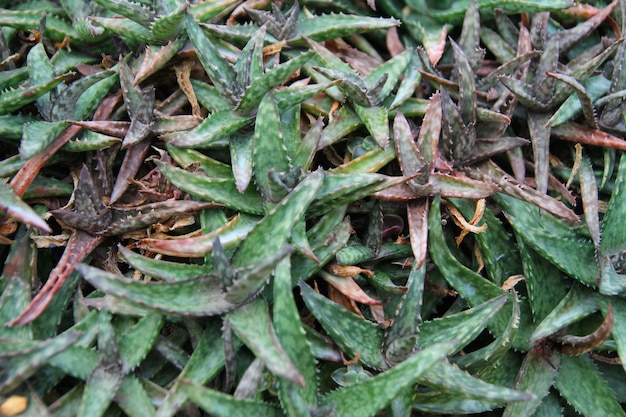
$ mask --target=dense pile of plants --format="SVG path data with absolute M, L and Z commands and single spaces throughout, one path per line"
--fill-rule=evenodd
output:
M 177 0 L 34 0 L 0 3 L 0 260 L 0 415 L 47 416 L 392 416 L 473 414 L 515 416 L 624 415 L 626 339 L 626 164 L 625 119 L 626 1 L 575 3 L 566 0 L 466 1 L 389 0 L 284 2 L 223 0 L 196 2 Z

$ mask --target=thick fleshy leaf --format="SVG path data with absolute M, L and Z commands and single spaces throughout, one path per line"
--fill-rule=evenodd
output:
M 263 260 L 285 245 L 293 227 L 300 220 L 318 192 L 325 177 L 321 170 L 310 174 L 299 184 L 260 221 L 238 248 L 232 259 L 232 265 L 236 268 L 255 264 Z M 273 236 L 268 242 L 267 236 Z
M 13 191 L 4 181 L 0 181 L 0 210 L 10 216 L 22 222 L 39 228 L 47 232 L 51 232 L 50 228 L 44 220 L 26 203 L 16 195 Z
M 3 349 L 0 353 L 0 357 L 2 361 L 0 376 L 0 393 L 8 393 L 17 387 L 28 378 L 36 373 L 41 367 L 47 363 L 50 358 L 66 349 L 78 340 L 81 335 L 79 332 L 66 332 L 54 338 L 41 341 L 24 349 L 13 350 L 8 343 L 11 339 L 5 340 L 7 349 Z
M 92 285 L 108 294 L 114 295 L 135 304 L 161 312 L 189 316 L 203 316 L 219 314 L 236 307 L 238 303 L 227 300 L 221 283 L 217 277 L 211 276 L 203 276 L 182 281 L 169 283 L 153 282 L 142 282 L 126 278 L 83 264 L 78 264 L 76 268 Z
M 287 355 L 291 358 L 303 379 L 304 387 L 297 387 L 284 381 L 279 381 L 279 394 L 282 403 L 288 413 L 293 409 L 297 410 L 303 406 L 314 406 L 317 402 L 318 385 L 316 364 L 293 296 L 292 288 L 291 265 L 288 257 L 276 266 L 273 284 L 274 301 L 273 308 L 273 321 L 276 333 Z
M 201 199 L 216 202 L 230 208 L 247 213 L 256 214 L 265 214 L 265 203 L 261 196 L 253 190 L 247 189 L 245 193 L 240 193 L 237 189 L 234 179 L 213 178 L 184 170 L 159 162 L 155 162 L 163 174 L 177 187 Z
M 535 341 L 549 336 L 568 325 L 578 321 L 588 316 L 597 310 L 598 306 L 592 294 L 585 289 L 579 286 L 575 286 L 550 313 L 545 318 L 536 328 L 530 340 Z
M 377 325 L 361 318 L 316 292 L 307 285 L 301 282 L 300 287 L 305 304 L 326 331 L 341 348 L 345 352 L 352 356 L 359 354 L 361 363 L 370 367 L 381 369 L 385 367 L 384 357 L 382 355 L 381 348 L 383 341 L 383 331 Z
M 227 394 L 197 385 L 190 383 L 183 383 L 180 388 L 190 400 L 197 404 L 205 411 L 216 417 L 247 417 L 251 416 L 266 417 L 280 417 L 284 415 L 279 408 L 272 405 L 257 401 L 236 398 Z
M 542 212 L 538 207 L 499 193 L 496 200 L 502 205 L 507 216 L 516 233 L 520 237 L 537 252 L 574 278 L 586 285 L 596 286 L 599 273 L 595 260 L 595 248 L 593 242 L 551 214 Z M 577 253 L 576 257 L 568 256 L 573 252 Z
M 550 389 L 553 384 L 561 364 L 561 356 L 559 352 L 548 345 L 544 346 L 540 344 L 535 347 L 526 355 L 516 382 L 516 387 L 521 390 L 532 392 L 536 397 L 527 401 L 508 403 L 503 414 L 504 417 L 531 417 L 539 405 L 544 397 L 548 395 Z
M 187 147 L 200 148 L 207 147 L 219 140 L 224 138 L 249 124 L 252 119 L 251 117 L 242 117 L 235 114 L 229 110 L 219 110 L 208 116 L 200 125 L 189 131 L 182 131 L 164 134 L 160 137 L 171 145 L 182 147 Z
M 321 399 L 321 404 L 334 404 L 334 412 L 343 417 L 371 417 L 388 404 L 403 390 L 417 382 L 422 374 L 440 361 L 456 348 L 456 343 L 448 341 L 430 346 L 387 371 L 362 382 L 332 391 Z M 362 401 L 367 397 L 369 401 Z
M 559 374 L 556 379 L 555 385 L 562 397 L 582 415 L 592 415 L 600 410 L 608 415 L 617 417 L 626 415 L 620 404 L 617 401 L 613 393 L 591 359 L 586 356 L 563 356 Z
M 299 371 L 281 345 L 270 319 L 268 309 L 266 303 L 261 299 L 257 299 L 229 313 L 227 317 L 231 324 L 235 333 L 255 354 L 259 358 L 263 361 L 265 365 L 272 373 L 300 386 L 304 386 L 305 381 Z

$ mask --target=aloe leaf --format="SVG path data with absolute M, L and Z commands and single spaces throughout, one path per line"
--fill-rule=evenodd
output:
M 315 41 L 320 42 L 327 40 L 351 35 L 379 29 L 385 29 L 396 26 L 400 24 L 398 20 L 391 18 L 379 18 L 362 16 L 338 14 L 331 14 L 327 15 L 319 15 L 312 18 L 300 18 L 296 26 L 298 36 L 309 38 Z
M 266 303 L 262 299 L 257 299 L 249 303 L 228 314 L 228 318 L 237 336 L 254 352 L 256 356 L 262 360 L 270 371 L 276 375 L 280 376 L 293 383 L 303 386 L 305 382 L 302 376 L 281 345 L 269 318 L 269 314 Z
M 208 324 L 197 344 L 192 354 L 178 377 L 163 399 L 161 404 L 158 409 L 154 417 L 173 417 L 186 401 L 187 397 L 186 391 L 182 388 L 185 380 L 200 385 L 213 379 L 224 366 L 224 348 L 218 322 Z
M 121 367 L 121 363 L 114 331 L 110 321 L 111 317 L 105 310 L 99 313 L 98 328 L 98 348 L 100 356 L 100 363 L 96 366 L 87 379 L 84 390 L 80 407 L 77 416 L 82 417 L 94 416 L 97 417 L 104 415 L 121 384 L 124 377 Z
M 517 242 L 491 210 L 485 210 L 480 223 L 487 224 L 487 230 L 475 235 L 485 262 L 486 270 L 490 278 L 495 284 L 500 285 L 508 278 L 514 275 L 520 274 L 522 271 L 521 265 L 520 250 L 516 248 Z M 467 218 L 472 218 L 475 208 L 475 203 L 463 199 L 449 198 L 446 200 L 451 203 Z
M 612 327 L 612 335 L 616 345 L 620 359 L 626 357 L 626 331 L 617 323 L 622 323 L 626 314 L 626 304 L 620 297 L 596 296 L 596 300 L 600 306 L 604 316 L 607 312 L 609 303 L 611 304 L 614 316 L 614 323 L 618 324 Z M 622 360 L 622 368 L 626 367 L 626 362 Z
M 148 394 L 138 378 L 133 375 L 126 375 L 123 380 L 117 392 L 114 400 L 119 407 L 128 415 L 134 417 L 147 417 L 154 416 L 156 410 L 155 409 Z
M 168 180 L 177 187 L 203 200 L 216 202 L 230 208 L 247 213 L 256 214 L 261 214 L 265 213 L 265 203 L 261 196 L 254 190 L 248 189 L 243 195 L 238 191 L 234 180 L 217 178 L 215 179 L 193 173 L 158 162 L 156 164 Z
M 319 170 L 310 174 L 301 182 L 258 223 L 238 248 L 232 259 L 232 267 L 237 268 L 254 264 L 263 260 L 280 249 L 285 245 L 293 227 L 302 217 L 304 213 L 320 189 L 324 178 L 323 171 Z M 268 235 L 273 237 L 270 241 L 266 240 Z
M 448 414 L 479 414 L 493 410 L 502 406 L 502 402 L 475 399 L 459 396 L 457 392 L 435 391 L 419 393 L 414 397 L 413 409 L 419 410 L 427 413 Z
M 233 133 L 249 124 L 252 119 L 251 117 L 242 117 L 235 114 L 229 110 L 217 111 L 208 116 L 200 125 L 189 131 L 180 131 L 161 135 L 162 139 L 172 145 L 180 147 L 189 147 L 200 148 L 207 147 L 219 140 L 227 137 Z
M 184 201 L 165 201 L 147 204 L 129 209 L 116 209 L 113 214 L 113 218 L 110 225 L 106 229 L 101 232 L 105 235 L 116 235 L 128 232 L 149 226 L 156 222 L 164 221 L 177 214 L 192 212 L 208 208 L 215 207 L 214 203 L 199 202 L 190 200 Z
M 164 40 L 170 40 L 176 36 L 182 30 L 183 22 L 190 4 L 186 2 L 180 2 L 178 7 L 166 14 L 158 17 L 152 23 L 151 32 L 157 39 Z
M 45 231 L 50 232 L 51 230 L 45 221 L 26 203 L 19 197 L 15 193 L 4 181 L 0 181 L 0 209 L 4 213 L 26 224 L 31 225 Z
M 20 156 L 24 159 L 30 158 L 43 150 L 66 129 L 70 125 L 64 121 L 56 121 L 52 122 L 44 121 L 35 121 L 24 125 L 22 139 L 20 143 Z
M 352 173 L 350 174 L 329 174 L 325 176 L 323 185 L 321 187 L 311 208 L 311 212 L 318 214 L 322 211 L 326 211 L 330 208 L 344 205 L 358 200 L 376 192 L 406 181 L 405 177 L 389 177 L 381 174 L 369 173 Z
M 151 45 L 147 46 L 140 66 L 137 70 L 135 77 L 134 84 L 137 85 L 162 68 L 168 63 L 184 45 L 184 39 L 178 39 L 163 46 Z
M 480 400 L 504 402 L 526 402 L 535 398 L 531 393 L 513 389 L 503 386 L 499 386 L 485 382 L 460 369 L 454 365 L 442 360 L 424 373 L 419 383 L 444 390 L 447 392 L 456 392 L 460 395 Z
M 35 85 L 49 82 L 56 76 L 55 71 L 53 66 L 50 62 L 42 42 L 38 43 L 29 52 L 27 58 L 27 67 L 31 85 Z M 36 99 L 36 104 L 39 111 L 47 120 L 51 120 L 51 111 L 53 104 L 53 98 L 50 92 L 47 92 Z
M 595 286 L 598 275 L 598 270 L 595 260 L 595 249 L 592 241 L 581 236 L 576 230 L 571 228 L 551 214 L 542 212 L 537 207 L 508 196 L 497 194 L 496 199 L 502 205 L 511 224 L 519 237 L 540 254 L 569 275 L 586 285 Z M 568 256 L 575 250 L 578 256 L 574 257 Z
M 221 283 L 217 277 L 203 276 L 187 280 L 169 283 L 140 282 L 126 278 L 80 263 L 76 268 L 84 278 L 97 288 L 107 293 L 124 299 L 132 303 L 154 310 L 167 313 L 190 316 L 203 316 L 219 314 L 236 307 L 237 304 L 227 300 L 223 291 Z
M 541 322 L 557 305 L 568 293 L 568 283 L 563 281 L 561 271 L 531 248 L 522 240 L 517 242 L 520 249 L 527 291 L 528 291 L 530 306 L 535 322 Z
M 193 402 L 197 404 L 206 412 L 217 417 L 246 417 L 250 416 L 267 417 L 282 417 L 283 415 L 280 409 L 272 405 L 256 401 L 236 398 L 227 394 L 190 383 L 185 383 L 181 385 L 183 391 Z
M 28 234 L 22 231 L 22 235 L 15 238 L 4 264 L 2 274 L 0 277 L 0 288 L 2 288 L 2 294 L 0 297 L 0 323 L 6 323 L 18 317 L 21 312 L 29 304 L 31 297 L 31 287 L 30 283 L 35 272 L 32 266 L 32 260 L 35 255 L 34 251 L 35 249 L 31 242 Z M 0 329 L 0 336 L 27 340 L 33 338 L 31 326 L 23 326 L 11 327 L 3 326 Z
M 453 256 L 445 241 L 440 220 L 440 198 L 436 197 L 432 204 L 429 215 L 429 233 L 430 253 L 433 260 L 453 288 L 458 291 L 460 295 L 468 301 L 470 305 L 475 306 L 489 300 L 497 297 L 505 293 L 500 287 L 483 278 L 478 274 L 464 266 Z
M 64 81 L 72 76 L 74 74 L 70 73 L 55 77 L 49 81 L 28 87 L 20 87 L 6 91 L 0 94 L 0 114 L 5 114 L 10 113 L 34 101 L 55 88 Z
M 74 82 L 60 92 L 54 102 L 51 109 L 50 114 L 51 120 L 64 120 L 68 119 L 83 120 L 91 116 L 101 102 L 109 91 L 118 80 L 118 73 L 111 70 L 106 70 L 95 74 L 84 77 Z
M 525 417 L 531 417 L 542 401 L 549 393 L 559 370 L 561 362 L 561 354 L 555 350 L 550 350 L 544 353 L 540 348 L 531 350 L 526 356 L 522 364 L 516 385 L 521 390 L 525 390 L 533 393 L 537 397 L 528 401 L 508 403 L 504 411 L 503 416 L 508 417 L 516 416 Z
M 466 345 L 476 338 L 494 318 L 494 315 L 500 311 L 507 301 L 507 295 L 501 295 L 478 305 L 468 310 L 452 315 L 423 322 L 419 329 L 418 346 L 425 347 L 444 341 L 453 339 L 458 341 L 458 349 L 462 349 Z
M 423 296 L 426 268 L 426 264 L 422 262 L 421 267 L 416 261 L 412 268 L 406 283 L 407 291 L 402 297 L 402 301 L 396 312 L 390 329 L 385 333 L 383 347 L 385 359 L 391 365 L 398 363 L 406 359 L 414 350 L 417 344 L 419 323 L 421 320 L 421 309 L 423 301 Z
M 221 244 L 226 248 L 231 248 L 237 246 L 250 232 L 255 227 L 259 220 L 257 216 L 248 216 L 244 214 L 240 214 L 223 226 L 218 228 L 211 232 L 200 236 L 182 239 L 153 239 L 147 238 L 142 240 L 139 245 L 141 248 L 168 255 L 183 257 L 201 257 L 212 251 L 216 237 L 219 237 Z M 190 278 L 201 274 L 190 275 L 196 272 L 190 272 L 187 277 Z M 186 275 L 181 269 L 181 277 Z M 197 267 L 191 271 L 198 271 Z
M 331 231 L 319 242 L 314 242 L 312 238 L 309 238 L 312 245 L 312 250 L 319 262 L 309 258 L 295 254 L 293 255 L 294 261 L 292 264 L 292 285 L 296 285 L 301 280 L 307 280 L 317 272 L 326 264 L 332 260 L 340 249 L 346 245 L 350 237 L 351 226 L 348 217 L 342 222 L 337 224 L 335 229 Z
M 39 342 L 33 346 L 24 350 L 10 351 L 3 351 L 0 356 L 4 356 L 2 362 L 2 371 L 0 374 L 0 393 L 8 393 L 17 387 L 28 378 L 36 373 L 41 367 L 47 363 L 50 358 L 68 348 L 80 338 L 81 334 L 78 332 L 66 332 L 54 338 Z
M 40 10 L 14 10 L 0 9 L 0 25 L 26 31 L 31 30 L 38 30 L 42 18 L 42 14 Z M 62 42 L 67 36 L 71 39 L 81 39 L 70 23 L 56 16 L 46 15 L 46 24 L 44 34 L 55 42 Z
M 171 157 L 175 160 L 177 164 L 183 168 L 188 168 L 190 165 L 197 164 L 202 168 L 204 172 L 208 177 L 226 179 L 233 179 L 232 169 L 229 165 L 207 156 L 199 151 L 187 148 L 181 148 L 170 145 L 166 145 L 166 149 Z
M 355 111 L 378 145 L 383 149 L 387 148 L 389 141 L 389 135 L 388 110 L 382 106 L 365 107 L 355 103 L 353 105 Z
M 263 98 L 258 107 L 257 116 L 254 135 L 252 139 L 253 148 L 252 161 L 253 162 L 252 171 L 255 183 L 261 194 L 266 200 L 273 202 L 277 202 L 286 195 L 287 191 L 279 187 L 270 179 L 270 172 L 280 173 L 289 171 L 289 163 L 282 133 L 279 127 L 280 123 L 280 116 L 277 105 L 272 93 L 268 92 Z
M 393 129 L 393 137 L 399 164 L 403 174 L 407 176 L 418 174 L 417 178 L 412 178 L 407 181 L 407 185 L 411 186 L 415 183 L 418 187 L 424 184 L 428 181 L 428 177 L 430 173 L 430 167 L 428 163 L 422 156 L 412 135 L 408 122 L 402 113 L 397 112 L 394 120 Z
M 313 56 L 313 52 L 306 52 L 292 59 L 269 70 L 252 82 L 243 95 L 235 110 L 238 115 L 245 116 L 251 114 L 260 104 L 267 92 L 278 86 L 299 69 Z
M 538 325 L 531 337 L 531 341 L 535 341 L 549 336 L 555 333 L 562 328 L 570 324 L 574 323 L 598 310 L 598 306 L 592 294 L 585 289 L 579 286 L 575 286 L 547 316 Z
M 221 56 L 216 47 L 213 39 L 201 29 L 197 22 L 189 15 L 185 22 L 186 31 L 192 44 L 195 48 L 199 59 L 207 74 L 223 98 L 233 101 L 237 97 L 232 97 L 233 93 L 232 88 L 235 84 L 235 75 L 233 67 Z
M 288 414 L 296 414 L 289 409 L 297 410 L 303 406 L 316 406 L 318 386 L 316 364 L 293 297 L 292 288 L 291 265 L 290 258 L 286 258 L 277 265 L 273 283 L 273 321 L 276 333 L 287 355 L 291 358 L 303 379 L 304 387 L 298 387 L 280 380 L 279 385 L 279 397 Z
M 120 36 L 124 41 L 134 49 L 139 47 L 141 43 L 155 44 L 164 43 L 155 37 L 148 28 L 130 19 L 122 17 L 106 17 L 94 16 L 89 18 L 88 22 L 93 22 Z
M 367 366 L 379 369 L 385 368 L 384 358 L 381 352 L 381 348 L 383 341 L 383 331 L 373 323 L 366 321 L 349 311 L 316 292 L 307 285 L 301 282 L 300 287 L 304 301 L 308 308 L 335 342 L 340 346 L 342 350 L 351 356 L 360 355 L 359 361 Z
M 340 388 L 324 396 L 321 400 L 321 404 L 334 404 L 334 412 L 342 417 L 362 417 L 373 416 L 406 388 L 418 381 L 422 374 L 444 358 L 457 347 L 455 343 L 449 341 L 430 346 L 387 371 L 364 381 L 344 388 Z M 369 398 L 369 401 L 363 401 L 363 398 Z
M 555 385 L 562 397 L 580 413 L 584 415 L 592 415 L 598 412 L 604 414 L 618 417 L 626 415 L 621 406 L 617 401 L 613 393 L 592 361 L 588 356 L 563 356 L 559 374 L 556 379 Z
M 122 364 L 122 372 L 125 374 L 135 369 L 143 360 L 151 349 L 163 323 L 163 315 L 156 313 L 150 313 L 141 319 L 119 339 L 118 345 Z
M 155 12 L 140 2 L 136 2 L 127 0 L 96 0 L 97 3 L 107 9 L 129 18 L 138 23 L 147 27 L 151 24 L 155 17 Z
M 620 231 L 620 218 L 623 219 L 626 214 L 626 206 L 624 200 L 626 177 L 626 157 L 622 156 L 620 160 L 617 176 L 615 180 L 615 187 L 611 196 L 607 210 L 602 222 L 601 233 L 602 237 L 599 250 L 600 256 L 609 256 L 619 251 L 626 249 L 626 239 Z
M 169 281 L 185 280 L 202 275 L 206 275 L 212 273 L 212 268 L 207 266 L 173 262 L 155 259 L 140 255 L 119 244 L 118 249 L 124 259 L 129 265 L 147 275 Z
M 189 8 L 189 13 L 196 18 L 199 22 L 204 22 L 209 20 L 223 11 L 234 5 L 238 1 L 234 0 L 219 0 L 217 1 L 196 3 L 191 5 Z

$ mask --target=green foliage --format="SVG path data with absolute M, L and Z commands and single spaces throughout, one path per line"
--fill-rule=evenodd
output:
M 624 415 L 626 375 L 626 229 L 626 169 L 625 44 L 626 3 L 525 0 L 489 1 L 380 0 L 346 1 L 263 2 L 156 0 L 35 0 L 1 3 L 0 28 L 0 415 L 99 416 L 242 416 L 347 417 L 474 414 L 496 416 Z

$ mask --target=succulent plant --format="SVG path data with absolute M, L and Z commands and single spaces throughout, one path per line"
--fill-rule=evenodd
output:
M 0 14 L 0 177 L 0 259 L 0 414 L 104 416 L 321 416 L 502 415 L 507 416 L 624 415 L 625 296 L 626 235 L 620 221 L 626 216 L 623 87 L 625 0 L 605 5 L 555 1 L 461 2 L 382 1 L 377 5 L 392 17 L 376 17 L 371 2 L 234 2 L 63 0 L 3 4 Z

